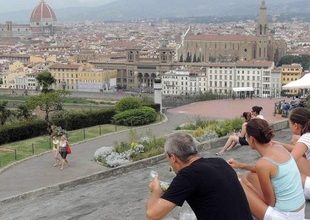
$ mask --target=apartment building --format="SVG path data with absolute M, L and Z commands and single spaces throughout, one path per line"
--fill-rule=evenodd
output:
M 162 75 L 162 91 L 163 95 L 193 95 L 201 93 L 205 93 L 207 90 L 207 80 L 206 73 L 204 72 L 196 72 L 186 71 L 174 70 L 172 71 L 166 72 L 166 73 Z
M 303 67 L 299 64 L 292 64 L 290 65 L 282 65 L 281 70 L 281 79 L 282 87 L 290 82 L 300 79 L 302 76 L 303 71 Z M 288 90 L 287 89 L 286 94 L 292 95 L 296 95 L 298 94 L 298 90 L 296 89 L 291 89 L 293 90 Z
M 193 74 L 188 71 L 169 71 L 162 76 L 163 88 L 163 95 L 174 95 L 189 94 L 210 91 L 208 92 L 223 94 L 232 94 L 235 89 L 239 87 L 241 91 L 246 88 L 250 88 L 246 92 L 252 92 L 252 95 L 259 97 L 272 97 L 279 96 L 281 89 L 281 80 L 279 71 L 274 71 L 274 63 L 270 61 L 261 61 L 254 60 L 250 61 L 239 61 L 235 63 L 211 63 L 207 64 L 203 67 L 204 73 Z

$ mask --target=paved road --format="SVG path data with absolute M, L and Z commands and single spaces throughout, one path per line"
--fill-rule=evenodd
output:
M 44 195 L 37 198 L 24 200 L 4 205 L 0 207 L 0 219 L 11 220 L 11 219 L 18 220 L 43 220 L 47 219 L 60 220 L 90 220 L 94 219 L 109 220 L 141 220 L 145 219 L 145 206 L 148 195 L 148 183 L 150 179 L 149 174 L 151 170 L 155 170 L 159 172 L 161 179 L 168 181 L 173 178 L 173 174 L 168 171 L 168 165 L 165 160 L 155 165 L 141 169 L 132 171 L 116 177 L 109 178 L 99 181 L 71 188 L 64 191 Z M 234 158 L 242 161 L 249 162 L 255 161 L 258 157 L 257 153 L 245 146 L 237 148 L 233 151 L 224 154 L 224 159 Z M 277 133 L 276 139 L 284 141 L 290 140 L 290 130 L 285 130 Z M 190 209 L 186 204 L 185 207 L 177 208 L 173 213 L 169 215 L 169 219 L 178 219 L 179 214 Z M 213 158 L 218 149 L 212 149 L 202 154 Z M 307 208 L 307 217 L 310 218 L 310 209 L 308 203 Z

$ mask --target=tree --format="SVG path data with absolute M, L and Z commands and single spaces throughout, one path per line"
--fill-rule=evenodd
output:
M 29 120 L 31 116 L 32 109 L 28 106 L 26 104 L 22 104 L 17 107 L 16 116 L 18 119 L 22 119 L 23 118 L 27 120 Z
M 4 79 L 0 78 L 0 85 L 3 84 L 3 80 Z
M 310 64 L 310 55 L 302 55 L 298 56 L 294 55 L 287 55 L 283 57 L 282 57 L 279 62 L 278 66 L 282 66 L 284 64 L 288 64 L 297 63 L 301 64 L 304 70 L 309 70 Z
M 11 115 L 12 113 L 7 107 L 8 102 L 6 101 L 2 101 L 4 102 L 0 102 L 0 124 L 3 125 L 4 125 L 7 120 Z
M 44 120 L 47 122 L 48 126 L 48 131 L 50 135 L 52 131 L 52 128 L 51 130 L 52 125 L 50 119 L 50 114 L 53 112 L 59 111 L 63 110 L 63 99 L 67 94 L 68 96 L 69 92 L 59 90 L 61 91 L 51 91 L 46 93 L 42 93 L 39 95 L 30 97 L 27 101 L 27 105 L 31 108 L 35 109 L 35 108 L 39 107 L 40 110 L 44 112 L 45 115 Z
M 38 82 L 41 87 L 42 85 L 42 89 L 41 92 L 43 93 L 47 93 L 53 91 L 50 88 L 52 84 L 56 83 L 56 79 L 53 77 L 49 71 L 43 71 L 43 72 L 39 74 L 36 78 L 36 79 Z

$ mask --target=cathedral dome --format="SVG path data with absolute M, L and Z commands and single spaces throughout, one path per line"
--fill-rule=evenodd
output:
M 36 6 L 32 12 L 30 20 L 31 23 L 35 23 L 39 24 L 40 23 L 51 24 L 57 21 L 56 16 L 53 10 L 44 0 L 40 0 L 40 3 Z

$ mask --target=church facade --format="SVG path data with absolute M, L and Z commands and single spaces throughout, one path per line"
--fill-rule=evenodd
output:
M 277 62 L 286 54 L 287 46 L 285 41 L 276 39 L 268 32 L 268 20 L 266 2 L 262 0 L 259 15 L 257 21 L 255 35 L 219 35 L 221 34 L 213 35 L 201 34 L 197 35 L 193 34 L 190 27 L 183 36 L 181 45 L 177 49 L 177 59 L 181 62 L 229 62 L 241 60 L 247 61 L 252 60 L 265 60 Z

